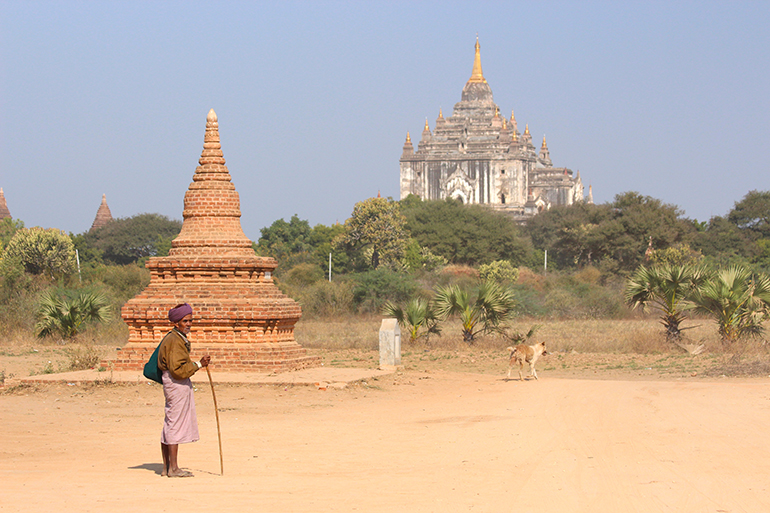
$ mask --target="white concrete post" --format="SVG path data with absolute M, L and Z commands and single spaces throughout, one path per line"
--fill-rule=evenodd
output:
M 400 328 L 396 320 L 392 318 L 386 318 L 382 320 L 381 327 L 379 331 L 379 343 L 380 365 L 380 369 L 393 369 L 401 366 L 401 337 Z

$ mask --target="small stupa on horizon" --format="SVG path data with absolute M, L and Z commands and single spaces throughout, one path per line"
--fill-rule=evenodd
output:
M 104 226 L 112 220 L 113 220 L 110 209 L 106 201 L 106 194 L 103 194 L 102 200 L 100 205 L 97 211 L 95 218 L 89 231 L 93 231 L 100 228 Z
M 0 186 L 0 220 L 7 218 L 12 219 L 12 217 L 8 208 L 4 194 L 3 190 Z

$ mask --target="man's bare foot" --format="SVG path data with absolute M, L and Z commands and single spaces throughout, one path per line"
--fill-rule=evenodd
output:
M 179 469 L 180 470 L 175 471 L 171 471 L 171 469 L 168 473 L 168 477 L 192 477 L 194 476 L 192 472 L 187 471 Z
M 163 477 L 166 477 L 168 474 L 166 469 L 164 468 L 161 473 L 162 478 Z

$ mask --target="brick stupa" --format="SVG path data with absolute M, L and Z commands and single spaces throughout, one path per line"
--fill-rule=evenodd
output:
M 103 196 L 95 218 L 89 231 L 93 231 L 104 226 L 112 220 L 113 220 L 110 209 L 106 201 L 106 194 L 103 194 Z
M 167 311 L 178 303 L 189 302 L 194 308 L 194 322 L 190 336 L 193 360 L 210 353 L 214 369 L 230 371 L 280 372 L 315 365 L 319 359 L 307 356 L 306 351 L 294 340 L 294 327 L 301 315 L 300 305 L 280 292 L 271 275 L 278 264 L 274 258 L 256 256 L 251 242 L 243 233 L 240 222 L 240 203 L 221 149 L 217 117 L 213 109 L 208 114 L 202 155 L 184 200 L 183 225 L 167 257 L 153 257 L 145 264 L 151 273 L 150 283 L 144 291 L 126 303 L 122 309 L 122 316 L 129 328 L 128 344 L 118 351 L 118 355 L 111 367 L 117 370 L 131 370 L 141 368 L 162 338 L 172 327 L 167 319 Z

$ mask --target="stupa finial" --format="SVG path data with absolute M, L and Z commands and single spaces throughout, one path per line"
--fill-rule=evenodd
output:
M 483 75 L 480 57 L 480 46 L 477 35 L 476 39 L 475 50 L 474 64 L 473 65 L 472 74 L 468 82 L 476 82 L 485 83 L 487 82 Z

